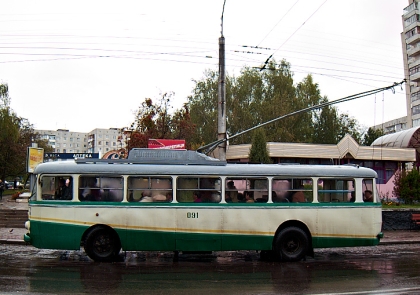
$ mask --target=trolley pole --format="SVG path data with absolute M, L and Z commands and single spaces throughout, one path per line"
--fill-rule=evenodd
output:
M 221 36 L 219 39 L 219 70 L 218 93 L 218 140 L 225 140 L 219 145 L 218 154 L 218 158 L 222 161 L 226 161 L 226 139 L 226 121 L 226 98 L 225 87 L 226 89 L 225 80 L 225 39 L 223 35 L 223 22 L 224 4 L 223 9 L 221 20 Z

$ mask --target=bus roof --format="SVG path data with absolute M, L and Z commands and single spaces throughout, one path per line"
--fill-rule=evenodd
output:
M 37 166 L 34 172 L 36 174 L 68 174 L 125 175 L 145 175 L 149 176 L 156 175 L 162 176 L 167 175 L 209 175 L 216 176 L 223 175 L 232 177 L 255 176 L 316 177 L 356 177 L 377 178 L 377 174 L 374 170 L 354 165 L 310 165 L 288 164 L 237 164 L 227 163 L 201 154 L 193 151 L 155 150 L 149 149 L 136 149 L 134 155 L 128 159 L 120 160 L 78 159 L 74 161 L 65 161 L 44 163 Z

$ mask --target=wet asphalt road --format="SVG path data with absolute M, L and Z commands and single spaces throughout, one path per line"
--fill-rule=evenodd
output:
M 315 257 L 296 263 L 282 263 L 259 260 L 259 255 L 254 252 L 219 252 L 207 255 L 180 254 L 177 263 L 173 259 L 173 253 L 139 252 L 128 252 L 122 255 L 120 262 L 110 263 L 95 263 L 86 256 L 83 251 L 62 251 L 37 249 L 31 246 L 9 245 L 0 245 L 0 292 L 26 294 L 40 293 L 45 294 L 90 294 L 94 293 L 109 294 L 250 294 L 420 294 L 420 244 L 349 248 L 315 249 Z

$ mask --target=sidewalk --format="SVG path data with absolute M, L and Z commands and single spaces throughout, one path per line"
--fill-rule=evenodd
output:
M 420 243 L 420 230 L 396 230 L 390 231 L 386 230 L 388 231 L 383 231 L 385 237 L 380 241 L 380 245 L 397 244 L 409 244 Z M 23 226 L 20 228 L 0 228 L 0 244 L 26 244 L 23 240 L 23 235 L 27 233 L 27 231 Z M 0 202 L 0 209 L 28 210 L 28 202 L 18 202 L 11 200 L 11 196 L 3 196 L 3 198 Z
M 0 244 L 25 244 L 23 239 L 23 235 L 27 233 L 27 230 L 23 227 L 15 228 L 4 228 L 0 227 Z M 16 201 L 11 199 L 11 195 L 4 195 L 0 203 L 0 210 L 28 210 L 28 203 L 24 200 Z

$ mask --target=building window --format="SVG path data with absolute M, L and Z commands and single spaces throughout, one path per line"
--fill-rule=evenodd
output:
M 412 121 L 412 123 L 413 127 L 420 126 L 420 119 L 416 119 Z
M 420 91 L 416 92 L 411 94 L 411 101 L 413 102 L 420 99 Z
M 412 110 L 412 115 L 420 114 L 420 105 L 417 105 L 413 107 Z

